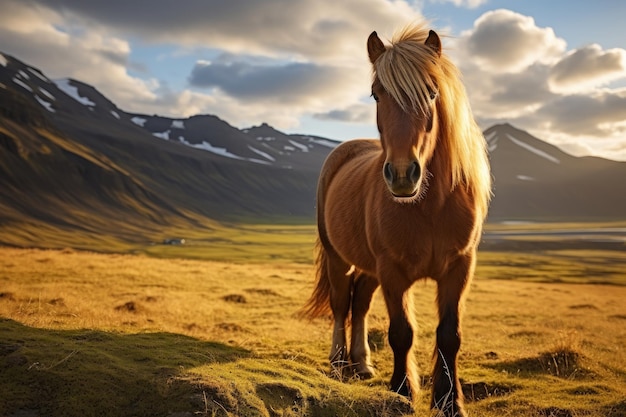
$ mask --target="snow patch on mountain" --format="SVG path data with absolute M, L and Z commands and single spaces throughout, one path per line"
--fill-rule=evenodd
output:
M 51 100 L 56 100 L 56 99 L 51 93 L 44 89 L 40 87 L 39 86 L 39 90 L 40 92 Z
M 143 118 L 135 116 L 136 117 L 131 118 L 131 122 L 143 128 L 147 120 Z
M 50 112 L 54 113 L 56 111 L 52 107 L 51 103 L 48 102 L 44 100 L 37 95 L 34 95 L 35 99 L 47 110 Z
M 115 111 L 114 110 L 110 110 L 110 112 L 115 118 L 119 120 L 120 118 L 119 114 Z
M 338 146 L 338 144 L 329 140 L 312 138 L 313 137 L 306 137 L 309 141 L 315 144 L 323 146 L 330 148 L 334 148 Z
M 248 146 L 249 149 L 255 153 L 273 162 L 275 161 L 275 158 L 267 153 L 257 149 L 251 146 Z
M 0 64 L 1 66 L 6 67 L 8 63 L 7 59 L 6 58 L 3 54 L 0 53 Z
M 58 88 L 62 90 L 66 94 L 74 99 L 78 102 L 86 106 L 95 106 L 95 103 L 94 103 L 86 97 L 80 96 L 77 87 L 71 85 L 69 79 L 59 79 L 54 81 Z
M 31 87 L 26 84 L 22 81 L 16 76 L 12 80 L 14 83 L 20 86 L 28 91 L 32 93 L 34 93 L 34 92 Z
M 491 131 L 486 137 L 485 135 L 485 139 L 487 143 L 488 151 L 491 152 L 495 151 L 497 148 L 498 139 L 496 131 Z
M 50 80 L 42 74 L 36 70 L 32 68 L 29 67 L 28 70 L 30 73 L 34 75 L 41 80 L 47 83 L 50 83 Z
M 530 145 L 520 140 L 515 138 L 511 135 L 507 133 L 506 135 L 512 142 L 525 149 L 552 162 L 560 165 L 560 160 L 549 154 Z
M 536 179 L 534 178 L 529 176 L 523 175 L 517 175 L 516 178 L 523 181 L 533 181 Z
M 166 131 L 162 132 L 156 132 L 152 133 L 155 137 L 166 140 L 169 140 L 170 129 Z
M 305 145 L 299 143 L 292 140 L 288 140 L 293 146 L 299 149 L 303 152 L 308 152 L 309 150 L 309 148 Z
M 185 129 L 184 121 L 182 120 L 172 120 L 171 129 Z

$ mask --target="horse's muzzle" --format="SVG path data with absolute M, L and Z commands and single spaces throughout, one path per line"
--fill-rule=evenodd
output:
M 419 187 L 419 183 L 421 175 L 421 167 L 417 161 L 412 161 L 405 167 L 398 169 L 390 162 L 385 162 L 383 169 L 383 176 L 390 191 L 394 197 L 405 198 L 414 197 L 417 193 Z

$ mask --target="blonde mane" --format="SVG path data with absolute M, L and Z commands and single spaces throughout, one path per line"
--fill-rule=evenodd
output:
M 437 95 L 437 106 L 439 121 L 439 140 L 444 142 L 438 145 L 448 146 L 449 166 L 453 188 L 459 185 L 465 185 L 473 194 L 483 217 L 486 216 L 488 204 L 491 197 L 491 179 L 485 139 L 473 117 L 465 89 L 460 78 L 460 72 L 444 53 L 438 58 L 435 51 L 425 43 L 429 32 L 423 25 L 408 26 L 394 35 L 390 46 L 379 56 L 374 65 L 374 77 L 378 78 L 384 88 L 394 99 L 405 112 L 416 112 L 422 115 L 428 114 L 433 92 Z

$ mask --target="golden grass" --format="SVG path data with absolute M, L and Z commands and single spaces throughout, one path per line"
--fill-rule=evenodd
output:
M 0 386 L 0 416 L 39 410 L 39 415 L 174 415 L 181 412 L 220 416 L 404 415 L 411 411 L 403 399 L 386 391 L 392 368 L 392 352 L 385 342 L 387 318 L 380 294 L 376 295 L 369 321 L 376 344 L 372 359 L 380 374 L 372 380 L 341 383 L 330 378 L 327 360 L 331 329 L 327 321 L 304 322 L 293 316 L 309 295 L 313 284 L 313 267 L 309 264 L 271 261 L 262 250 L 252 250 L 263 262 L 219 262 L 164 257 L 160 259 L 139 255 L 100 254 L 67 250 L 2 249 L 0 255 L 0 367 L 4 374 Z M 554 278 L 571 268 L 572 276 L 584 262 L 576 253 L 543 255 L 543 282 L 513 280 L 514 276 L 537 267 L 536 255 L 484 253 L 473 286 L 467 297 L 460 370 L 470 416 L 621 416 L 626 414 L 626 313 L 624 305 L 626 286 L 554 283 Z M 433 282 L 420 282 L 414 286 L 419 325 L 416 354 L 422 375 L 429 375 L 436 325 Z M 263 230 L 252 228 L 246 238 L 259 248 L 270 247 L 283 239 L 306 246 L 308 231 L 299 236 L 278 236 L 272 231 L 269 245 L 262 238 Z M 416 415 L 428 415 L 429 394 L 426 386 L 415 407 Z M 612 277 L 620 278 L 620 272 L 607 265 Z M 621 259 L 619 253 L 599 253 Z

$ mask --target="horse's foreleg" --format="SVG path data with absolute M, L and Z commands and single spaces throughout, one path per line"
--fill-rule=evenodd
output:
M 329 357 L 332 372 L 335 377 L 342 379 L 344 371 L 348 368 L 348 357 L 346 341 L 346 321 L 349 313 L 351 298 L 353 274 L 346 275 L 349 266 L 337 256 L 329 254 L 327 261 L 327 270 L 329 275 L 331 287 L 330 296 L 330 303 L 334 321 L 331 350 Z
M 418 378 L 414 355 L 412 351 L 415 330 L 412 296 L 409 290 L 410 284 L 403 285 L 404 281 L 393 275 L 385 281 L 381 281 L 381 285 L 390 319 L 388 339 L 394 354 L 394 369 L 391 381 L 391 390 L 405 396 L 415 399 L 419 386 Z
M 371 275 L 359 274 L 355 280 L 352 299 L 352 322 L 351 345 L 350 358 L 356 373 L 362 378 L 367 379 L 373 377 L 375 373 L 371 365 L 370 350 L 368 342 L 367 317 L 373 295 L 379 284 L 377 279 Z
M 431 407 L 439 410 L 447 417 L 462 417 L 466 415 L 463 408 L 463 396 L 457 372 L 457 356 L 461 342 L 460 315 L 460 304 L 463 293 L 473 273 L 475 258 L 473 255 L 461 257 L 451 264 L 447 275 L 438 280 L 438 301 L 439 323 L 436 334 L 436 348 L 435 352 L 436 360 L 433 376 L 433 391 Z

